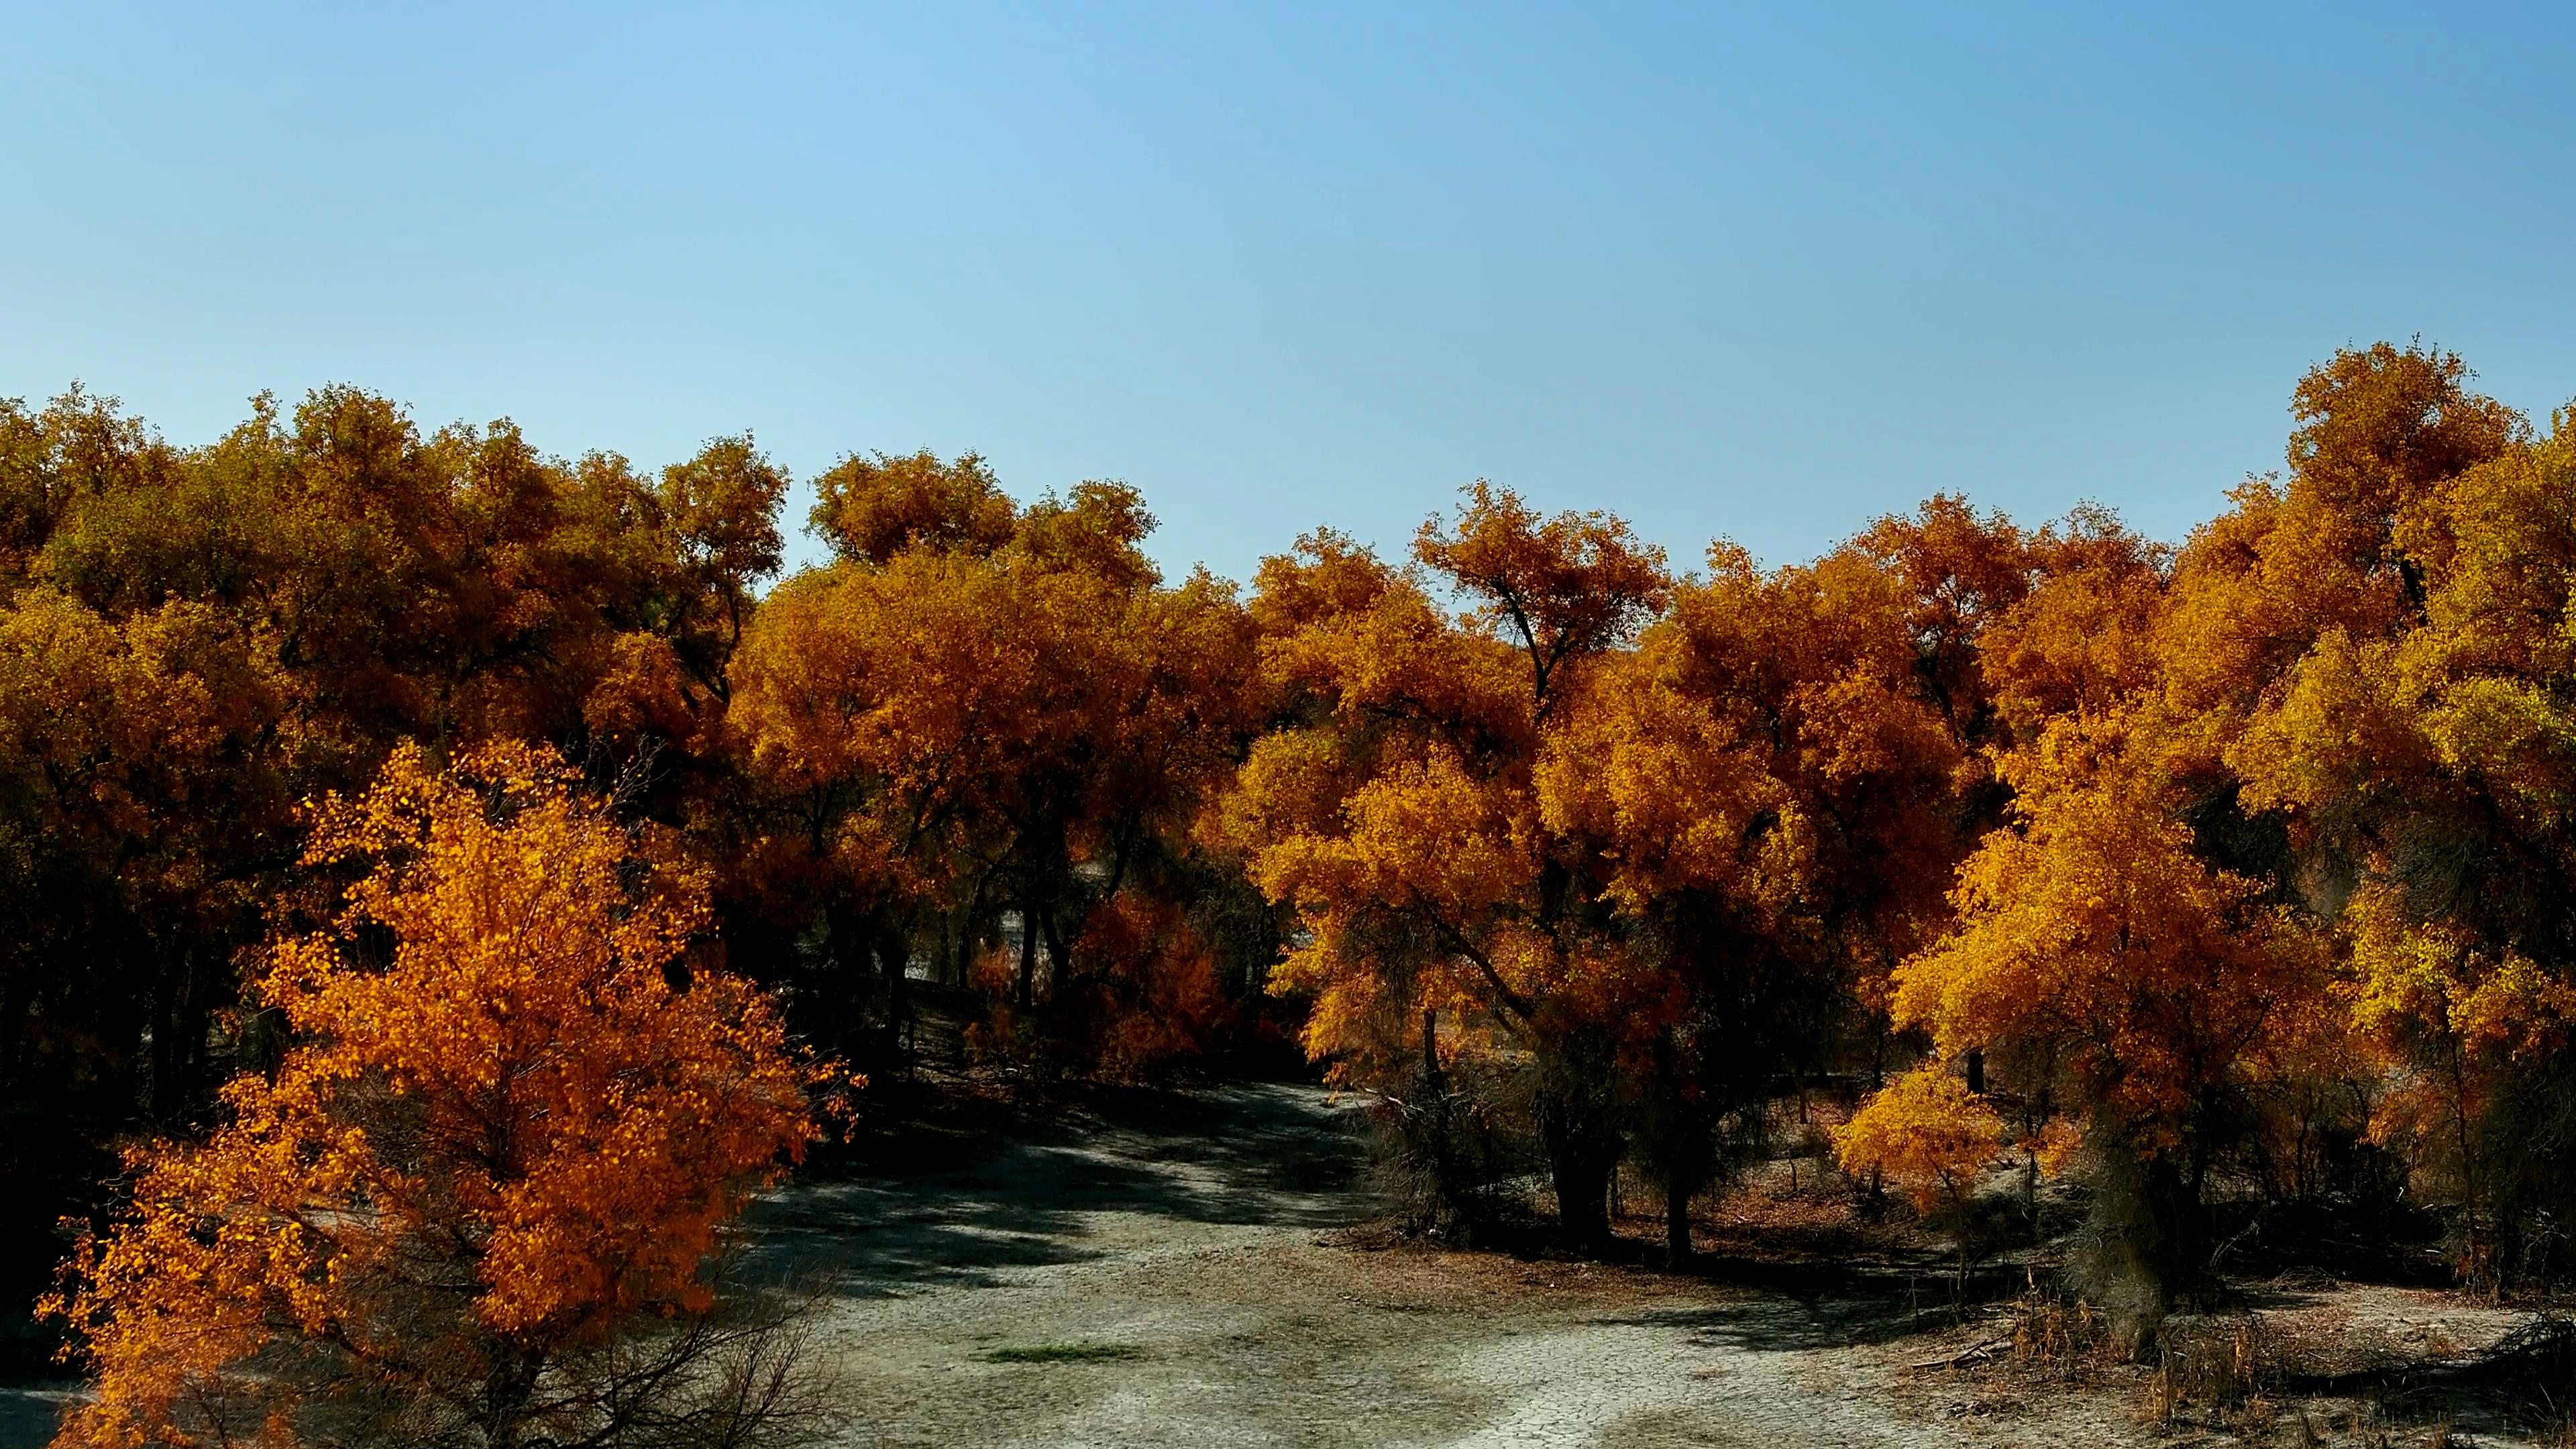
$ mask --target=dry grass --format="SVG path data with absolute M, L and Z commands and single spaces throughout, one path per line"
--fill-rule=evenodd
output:
M 2502 1366 L 2521 1363 L 2548 1322 L 2452 1294 L 2320 1281 L 2285 1287 L 2236 1312 L 2171 1318 L 2146 1362 L 2133 1362 L 2101 1313 L 2081 1300 L 2034 1289 L 1948 1336 L 1949 1352 L 1929 1357 L 1914 1350 L 1905 1394 L 1954 1404 L 2022 1402 L 2037 1408 L 2078 1401 L 2124 1406 L 2129 1425 L 2171 1442 L 2382 1448 L 2511 1444 L 2576 1449 L 2576 1418 L 2560 1422 L 2551 1407 L 2566 1395 L 2539 1359 L 2517 1377 Z

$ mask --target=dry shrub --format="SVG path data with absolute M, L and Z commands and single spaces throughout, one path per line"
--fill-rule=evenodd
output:
M 2169 1425 L 2197 1412 L 2210 1427 L 2250 1428 L 2268 1426 L 2278 1414 L 2272 1393 L 2282 1378 L 2283 1359 L 2280 1348 L 2262 1322 L 2251 1314 L 2168 1320 L 2159 1338 L 2160 1359 L 2150 1383 L 2151 1418 Z
M 2107 1317 L 2086 1301 L 2042 1290 L 2035 1284 L 2009 1306 L 2013 1357 L 2019 1364 L 2063 1374 L 2101 1365 L 2116 1357 Z
M 1490 1058 L 1461 1055 L 1433 1079 L 1418 1071 L 1401 1092 L 1374 1092 L 1369 1114 L 1376 1136 L 1373 1157 L 1378 1185 L 1396 1205 L 1407 1231 L 1469 1243 L 1479 1241 L 1495 1226 L 1530 1209 L 1522 1188 L 1542 1162 L 1526 1073 Z

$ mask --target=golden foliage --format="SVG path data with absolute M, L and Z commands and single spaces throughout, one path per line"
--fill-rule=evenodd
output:
M 649 863 L 545 752 L 506 745 L 433 773 L 418 750 L 399 751 L 373 789 L 320 807 L 306 863 L 361 869 L 330 929 L 278 945 L 254 988 L 290 1041 L 273 1073 L 238 1076 L 222 1093 L 228 1120 L 203 1145 L 155 1144 L 132 1153 L 133 1204 L 104 1237 L 84 1243 L 57 1311 L 76 1328 L 96 1373 L 97 1395 L 67 1418 L 61 1443 L 97 1445 L 320 1442 L 445 1422 L 508 1443 L 549 1422 L 570 1429 L 598 1408 L 557 1374 L 569 1354 L 598 1346 L 640 1317 L 703 1312 L 711 1289 L 701 1270 L 723 1224 L 815 1134 L 807 1093 L 824 1079 L 799 1060 L 765 1001 L 741 980 L 688 959 L 706 922 L 702 883 L 687 871 Z
M 2190 831 L 2157 813 L 2150 793 L 2095 751 L 2118 746 L 2091 733 L 2053 733 L 2015 773 L 2017 827 L 1992 833 L 1959 873 L 1957 925 L 1937 943 L 1897 968 L 1894 1010 L 1899 1022 L 1924 1025 L 1945 1054 L 2005 1044 L 2046 1050 L 2073 1087 L 2069 1108 L 2108 1125 L 2146 1154 L 2178 1145 L 2208 1092 L 2245 1072 L 2260 1072 L 2263 1052 L 2296 1038 L 2325 994 L 2324 954 L 2283 910 L 2264 901 L 2259 883 L 2209 866 L 2195 855 Z
M 1305 1046 L 1350 1081 L 1482 1057 L 1531 1070 L 1555 1149 L 1651 1142 L 1684 1189 L 1722 1107 L 1810 1048 L 1925 1031 L 1943 1053 L 1988 1052 L 2037 1157 L 2086 1141 L 2162 1162 L 2264 1101 L 2368 1100 L 2382 1140 L 2471 1178 L 2525 1157 L 2498 1104 L 2552 1101 L 2576 1010 L 2576 413 L 2539 435 L 2436 348 L 2341 351 L 2298 384 L 2284 473 L 2248 481 L 2176 551 L 2089 507 L 2036 531 L 1938 496 L 1805 564 L 1769 569 L 1722 541 L 1686 579 L 1611 514 L 1543 513 L 1481 481 L 1394 562 L 1327 528 L 1262 564 L 1249 601 L 1204 572 L 1168 584 L 1143 547 L 1155 522 L 1134 488 L 1102 480 L 1015 504 L 980 457 L 851 455 L 820 478 L 813 525 L 839 556 L 763 596 L 788 479 L 745 435 L 650 475 L 612 454 L 548 458 L 508 422 L 425 431 L 384 398 L 331 387 L 186 450 L 78 389 L 40 410 L 0 403 L 0 866 L 31 885 L 0 903 L 15 1062 L 60 1047 L 115 1083 L 96 1121 L 181 1120 L 223 1070 L 211 1029 L 271 911 L 321 875 L 358 881 L 327 933 L 269 951 L 254 1000 L 295 1037 L 282 1072 L 227 1088 L 228 1126 L 141 1160 L 143 1196 L 75 1303 L 110 1374 L 95 1433 L 257 1394 L 313 1343 L 391 1384 L 363 1344 L 381 1322 L 453 1346 L 694 1303 L 687 1286 L 714 1224 L 803 1128 L 771 1008 L 692 956 L 710 885 L 611 826 L 542 752 L 501 746 L 442 776 L 408 742 L 550 741 L 684 832 L 718 879 L 738 960 L 795 983 L 800 1018 L 838 1033 L 881 981 L 890 1025 L 920 954 L 992 995 L 985 1040 L 1023 1064 L 1139 1076 L 1233 1029 L 1221 977 L 1305 1000 Z M 1891 1087 L 1850 1149 L 1876 1164 L 1993 1134 L 1938 1073 Z M 442 1309 L 385 1310 L 394 1244 L 469 1221 L 473 1263 Z M 501 1112 L 517 1165 L 434 1165 L 468 1110 Z M 733 1083 L 724 1142 L 679 1131 L 689 1071 Z M 288 870 L 296 801 L 363 782 L 391 754 L 377 789 L 327 808 L 305 861 Z M 630 1022 L 619 1042 L 547 1057 L 536 1036 L 588 1012 Z M 128 1307 L 186 1282 L 188 1324 Z
M 818 498 L 812 524 L 845 559 L 882 564 L 908 548 L 921 544 L 942 552 L 989 553 L 1011 540 L 1018 512 L 983 459 L 969 452 L 946 464 L 926 450 L 910 456 L 851 455 L 815 479 Z
M 1962 1206 L 1972 1194 L 1979 1174 L 2001 1151 L 2005 1124 L 1994 1108 L 1945 1067 L 1933 1062 L 1906 1073 L 1866 1099 L 1847 1122 L 1831 1130 L 1837 1159 L 1846 1173 L 1859 1176 L 1876 1171 L 1908 1193 L 1922 1212 Z

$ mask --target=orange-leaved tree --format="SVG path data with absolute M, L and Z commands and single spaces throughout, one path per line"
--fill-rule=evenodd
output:
M 1154 523 L 1132 488 L 1094 481 L 1016 511 L 972 458 L 852 460 L 829 473 L 813 528 L 833 538 L 841 560 L 791 579 L 767 600 L 737 662 L 733 723 L 766 806 L 764 827 L 743 857 L 776 925 L 819 917 L 826 975 L 805 994 L 838 1036 L 862 1021 L 870 978 L 885 983 L 889 1028 L 904 1019 L 903 976 L 917 955 L 959 985 L 978 946 L 998 936 L 1005 911 L 1016 917 L 1019 953 L 987 1040 L 1017 1040 L 1071 1070 L 1142 1061 L 1137 1044 L 1180 1040 L 1138 1019 L 1156 996 L 1204 985 L 1208 954 L 1189 922 L 1168 913 L 1117 909 L 1128 892 L 1192 893 L 1187 827 L 1201 794 L 1227 775 L 1243 736 L 1250 635 L 1230 588 L 1202 573 L 1167 587 L 1139 545 Z
M 2010 764 L 2016 825 L 1992 832 L 1959 873 L 1957 924 L 1940 940 L 1896 970 L 1895 1018 L 1928 1029 L 1944 1055 L 1997 1046 L 2054 1066 L 2056 1103 L 2080 1124 L 2106 1173 L 2094 1203 L 2105 1277 L 2131 1296 L 2120 1306 L 2142 1338 L 2160 1319 L 2170 1292 L 2194 1286 L 2209 1260 L 2203 1190 L 2246 1092 L 2324 1025 L 2325 960 L 2313 935 L 2251 879 L 2209 866 L 2195 854 L 2192 832 L 2160 810 L 2152 785 L 2138 778 L 2117 724 L 2060 728 Z
M 1732 544 L 1712 546 L 1708 579 L 1677 591 L 1669 623 L 1669 672 L 1681 694 L 1742 721 L 1744 737 L 1767 752 L 1764 769 L 1782 788 L 1809 841 L 1795 915 L 1806 941 L 1773 940 L 1844 995 L 1867 1046 L 1873 1079 L 1883 1070 L 1887 1048 L 1886 983 L 1893 965 L 1939 931 L 1947 916 L 1945 886 L 1994 809 L 1992 781 L 1980 751 L 1993 714 L 1977 669 L 1983 631 L 2023 583 L 2020 534 L 2003 520 L 1936 497 L 1912 517 L 1890 517 L 1815 563 L 1765 571 Z M 1780 1049 L 1762 1069 L 1775 1074 L 1799 1063 L 1793 1041 L 1775 1038 Z
M 2495 1286 L 2515 1275 L 2546 1275 L 2559 1220 L 2576 1207 L 2564 1144 L 2576 1111 L 2576 925 L 2567 905 L 2576 883 L 2576 733 L 2569 714 L 2576 645 L 2566 624 L 2576 603 L 2576 417 L 2562 411 L 2550 436 L 2528 441 L 2400 499 L 2389 545 L 2422 606 L 2381 631 L 2325 630 L 2277 682 L 2228 754 L 2248 804 L 2278 812 L 2305 858 L 2333 862 L 2359 884 L 2336 901 L 2353 945 L 2355 1024 L 2390 1073 L 2371 1128 L 2420 1170 L 2419 1188 L 2460 1204 L 2453 1221 L 2463 1276 Z
M 2463 1274 L 2489 1282 L 2545 1261 L 2558 1219 L 2576 1208 L 2564 1143 L 2576 1106 L 2576 1055 L 2565 1047 L 2575 855 L 2568 848 L 2576 759 L 2568 723 L 2570 561 L 2576 557 L 2568 488 L 2576 466 L 2563 413 L 2552 437 L 2537 439 L 2520 413 L 2474 391 L 2462 359 L 2429 346 L 2381 344 L 2338 352 L 2297 385 L 2286 478 L 2249 481 L 2179 555 L 2161 633 L 2163 676 L 2157 707 L 2162 771 L 2191 802 L 2194 829 L 2213 858 L 2298 896 L 2351 942 L 2353 1027 L 2382 1057 L 2347 1061 L 2379 1145 L 2400 1149 L 2426 1199 L 2450 1206 Z
M 1988 1101 L 1939 1064 L 1926 1063 L 1873 1094 L 1849 1120 L 1832 1132 L 1837 1157 L 1847 1174 L 1878 1173 L 1907 1192 L 1920 1212 L 1950 1216 L 1958 1250 L 1958 1291 L 1963 1294 L 1973 1238 L 1969 1212 L 1978 1177 L 2000 1151 L 2004 1120 Z
M 1603 514 L 1538 515 L 1512 493 L 1476 484 L 1453 524 L 1426 522 L 1415 544 L 1417 562 L 1445 577 L 1474 607 L 1461 618 L 1440 607 L 1419 574 L 1389 569 L 1333 534 L 1311 535 L 1297 557 L 1266 562 L 1253 615 L 1269 632 L 1263 658 L 1284 722 L 1255 745 L 1223 810 L 1224 828 L 1271 899 L 1295 906 L 1307 935 L 1274 977 L 1274 989 L 1313 992 L 1307 1049 L 1351 1077 L 1382 1078 L 1418 1019 L 1426 1068 L 1437 1073 L 1436 1019 L 1446 1011 L 1528 1053 L 1565 1237 L 1587 1249 L 1607 1239 L 1607 1191 L 1620 1146 L 1615 1115 L 1617 1030 L 1646 988 L 1616 943 L 1593 929 L 1599 884 L 1583 880 L 1595 858 L 1546 828 L 1535 782 L 1543 737 L 1587 671 L 1662 608 L 1670 588 L 1660 551 L 1637 542 L 1623 522 Z
M 1669 1261 L 1679 1264 L 1691 1253 L 1689 1206 L 1694 1195 L 1748 1155 L 1767 1119 L 1766 1104 L 1834 993 L 1801 945 L 1811 933 L 1803 899 L 1813 860 L 1813 832 L 1788 788 L 1771 773 L 1771 738 L 1747 701 L 1698 689 L 1687 632 L 1668 620 L 1649 630 L 1638 648 L 1603 659 L 1550 727 L 1536 778 L 1542 822 L 1583 863 L 1594 935 L 1619 948 L 1630 983 L 1617 1042 L 1633 1087 L 1635 1143 L 1664 1191 Z
M 360 872 L 325 929 L 276 945 L 255 988 L 285 1039 L 273 1071 L 239 1076 L 221 1094 L 228 1117 L 201 1146 L 158 1142 L 131 1153 L 132 1203 L 100 1237 L 84 1238 L 50 1307 L 69 1322 L 96 1373 L 97 1395 L 67 1416 L 63 1445 L 660 1443 L 719 1418 L 752 1442 L 790 1410 L 772 1340 L 734 1340 L 716 1323 L 709 1265 L 730 1218 L 813 1138 L 820 1070 L 800 1057 L 761 995 L 690 955 L 707 918 L 700 881 L 654 860 L 543 750 L 499 745 L 436 773 L 418 748 L 404 747 L 364 795 L 321 805 L 305 864 Z

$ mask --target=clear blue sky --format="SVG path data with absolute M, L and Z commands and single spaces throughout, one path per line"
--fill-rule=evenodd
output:
M 1948 489 L 2034 520 L 2097 497 L 2156 535 L 2179 538 L 2244 472 L 2277 466 L 2292 380 L 2341 343 L 2418 334 L 2464 353 L 2492 392 L 2542 415 L 2576 393 L 2576 52 L 2565 11 L 2141 6 L 2126 20 L 2069 6 L 1417 8 L 1391 5 L 562 7 L 23 4 L 0 4 L 0 393 L 45 397 L 77 376 L 193 443 L 239 419 L 248 394 L 349 379 L 407 401 L 425 423 L 512 415 L 551 451 L 612 447 L 655 465 L 745 427 L 803 477 L 852 448 L 983 450 L 1022 496 L 1096 475 L 1135 482 L 1164 521 L 1157 553 L 1236 576 L 1321 521 L 1400 550 L 1417 521 L 1483 475 L 1550 507 L 1610 507 L 1689 562 L 1721 532 L 1777 563 L 1811 556 L 1876 514 Z

